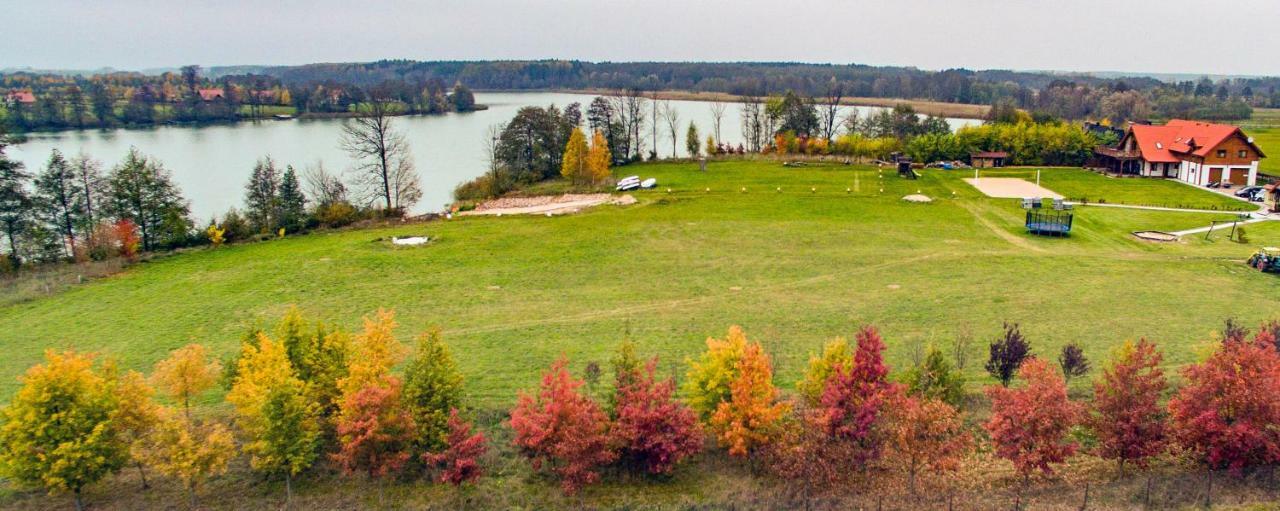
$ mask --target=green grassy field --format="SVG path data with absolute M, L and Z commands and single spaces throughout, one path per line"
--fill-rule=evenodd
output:
M 1249 226 L 1250 245 L 1196 238 L 1173 244 L 1150 244 L 1127 236 L 1136 229 L 1188 229 L 1228 215 L 1081 207 L 1071 238 L 1047 239 L 1026 235 L 1016 200 L 985 198 L 959 179 L 966 173 L 930 170 L 917 182 L 869 167 L 816 166 L 790 170 L 774 162 L 713 162 L 704 174 L 693 164 L 636 165 L 620 172 L 659 178 L 660 189 L 636 193 L 638 205 L 602 207 L 572 216 L 474 218 L 373 230 L 330 232 L 164 258 L 48 298 L 0 308 L 0 400 L 7 400 L 17 387 L 16 377 L 48 348 L 71 347 L 108 353 L 132 368 L 146 369 L 170 350 L 190 342 L 204 342 L 220 355 L 230 355 L 248 324 L 274 321 L 292 303 L 309 315 L 355 328 L 361 316 L 383 307 L 397 310 L 404 340 L 431 325 L 441 325 L 467 378 L 468 395 L 483 407 L 508 407 L 517 389 L 534 385 L 540 370 L 563 353 L 580 369 L 590 361 L 606 362 L 620 339 L 629 335 L 644 353 L 663 356 L 662 369 L 682 375 L 685 357 L 698 353 L 705 340 L 738 323 L 773 354 L 781 385 L 791 388 L 809 355 L 831 336 L 850 336 L 860 323 L 873 323 L 885 331 L 891 364 L 903 368 L 915 343 L 945 343 L 966 329 L 976 336 L 967 370 L 974 386 L 989 382 L 980 369 L 986 346 L 1005 320 L 1021 322 L 1037 353 L 1054 357 L 1062 344 L 1077 340 L 1096 361 L 1121 340 L 1144 335 L 1161 343 L 1170 366 L 1195 360 L 1195 349 L 1230 315 L 1252 324 L 1280 313 L 1280 278 L 1250 270 L 1240 263 L 1257 245 L 1280 244 L 1280 224 Z M 1217 202 L 1219 197 L 1171 182 L 1102 178 L 1077 169 L 1045 170 L 1044 185 L 1064 193 L 1076 186 L 1100 197 L 1129 197 L 1133 187 L 1186 195 L 1181 201 Z M 427 233 L 435 240 L 424 248 L 394 249 L 376 238 Z M 938 200 L 930 204 L 909 204 L 899 198 L 918 190 Z

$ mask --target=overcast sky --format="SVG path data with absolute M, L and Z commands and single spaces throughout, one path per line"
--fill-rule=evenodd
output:
M 1275 0 L 881 0 L 877 1 L 703 0 L 659 1 L 571 0 L 452 0 L 448 1 L 372 0 L 229 0 L 188 2 L 184 0 L 0 0 L 5 20 L 0 35 L 0 66 L 71 69 L 176 67 L 180 65 L 289 64 L 387 59 L 523 59 L 554 58 L 600 60 L 798 61 L 914 66 L 922 68 L 1105 70 L 1180 73 L 1280 75 L 1280 7 Z

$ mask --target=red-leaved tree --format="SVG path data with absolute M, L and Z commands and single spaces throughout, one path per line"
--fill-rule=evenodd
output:
M 613 427 L 613 435 L 620 446 L 623 459 L 641 467 L 650 474 L 669 474 L 682 459 L 698 452 L 702 447 L 702 435 L 696 415 L 688 406 L 674 399 L 675 382 L 671 379 L 659 382 L 655 380 L 656 357 L 647 363 L 643 372 L 635 373 L 629 378 L 619 380 L 621 384 L 616 390 L 617 402 L 617 417 Z
M 1024 362 L 1018 372 L 1018 377 L 1024 384 L 1016 387 L 991 386 L 986 391 L 992 402 L 991 418 L 985 426 L 995 446 L 997 455 L 1012 462 L 1020 474 L 1027 478 L 1037 469 L 1048 475 L 1053 473 L 1051 465 L 1062 462 L 1075 453 L 1078 446 L 1068 438 L 1069 429 L 1076 423 L 1080 411 L 1078 405 L 1069 400 L 1064 379 L 1045 361 L 1034 357 Z
M 851 368 L 837 367 L 827 380 L 820 402 L 820 412 L 826 433 L 835 440 L 850 444 L 855 463 L 862 464 L 878 458 L 881 452 L 883 436 L 883 417 L 887 406 L 901 391 L 900 387 L 888 380 L 889 367 L 883 361 L 884 344 L 878 332 L 872 326 L 865 326 L 857 333 L 855 351 Z
M 566 368 L 568 360 L 561 358 L 555 362 L 543 376 L 539 391 L 536 396 L 521 391 L 516 405 L 511 414 L 510 424 L 515 433 L 514 444 L 530 459 L 535 470 L 548 470 L 560 477 L 563 491 L 567 494 L 574 494 L 585 485 L 599 481 L 598 467 L 614 462 L 618 455 L 610 446 L 608 417 L 596 403 L 577 390 L 585 383 L 572 377 Z
M 1186 367 L 1182 372 L 1187 382 L 1169 402 L 1174 437 L 1179 444 L 1196 454 L 1211 468 L 1226 468 L 1238 476 L 1245 468 L 1280 462 L 1280 357 L 1274 347 L 1274 340 L 1269 331 L 1263 330 L 1254 339 L 1223 343 L 1213 355 L 1203 362 Z
M 1157 455 L 1164 449 L 1166 441 L 1166 417 L 1158 399 L 1168 384 L 1161 368 L 1162 357 L 1153 344 L 1142 338 L 1137 343 L 1127 342 L 1118 349 L 1109 365 L 1104 368 L 1101 378 L 1094 382 L 1093 412 L 1087 421 L 1098 439 L 1097 454 L 1102 458 L 1116 460 L 1120 474 L 1124 474 L 1125 463 L 1131 462 L 1146 468 L 1148 458 Z
M 439 481 L 457 486 L 477 481 L 482 475 L 482 470 L 478 459 L 486 453 L 487 447 L 485 436 L 479 432 L 471 434 L 472 425 L 461 418 L 457 408 L 452 408 L 447 423 L 448 433 L 446 439 L 447 446 L 441 453 L 426 453 L 422 456 L 424 463 L 441 468 Z
M 401 403 L 401 381 L 393 376 L 386 376 L 347 396 L 341 405 L 336 427 L 340 450 L 332 456 L 345 473 L 365 472 L 370 478 L 384 478 L 401 470 L 409 459 L 412 441 L 415 436 L 415 426 L 411 416 Z

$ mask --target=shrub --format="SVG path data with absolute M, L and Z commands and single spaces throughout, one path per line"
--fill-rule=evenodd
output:
M 1094 382 L 1093 412 L 1088 421 L 1098 441 L 1098 455 L 1103 458 L 1116 460 L 1122 476 L 1126 462 L 1133 462 L 1142 467 L 1146 467 L 1146 459 L 1163 451 L 1166 438 L 1166 417 L 1158 401 L 1168 383 L 1160 367 L 1162 357 L 1153 344 L 1141 338 L 1137 343 L 1128 340 L 1116 350 L 1111 361 L 1103 370 L 1101 378 Z
M 990 345 L 988 361 L 985 366 L 987 372 L 1000 381 L 1002 385 L 1007 386 L 1022 364 L 1030 355 L 1030 345 L 1020 332 L 1019 327 L 1016 323 L 1011 324 L 1006 322 L 1003 327 L 1004 331 L 1003 336 Z
M 1069 431 L 1075 424 L 1079 412 L 1078 405 L 1069 401 L 1064 380 L 1056 374 L 1048 363 L 1033 357 L 1019 368 L 1018 375 L 1026 384 L 1016 388 L 1001 386 L 988 387 L 987 393 L 992 401 L 991 419 L 984 425 L 994 444 L 997 455 L 1012 462 L 1019 473 L 1028 478 L 1036 469 L 1050 475 L 1053 471 L 1051 465 L 1063 462 L 1076 451 L 1077 445 L 1068 438 Z
M 1079 345 L 1075 343 L 1070 343 L 1063 346 L 1062 350 L 1059 356 L 1059 364 L 1063 372 L 1064 378 L 1068 383 L 1071 378 L 1085 375 L 1090 369 L 1090 364 Z
M 716 410 L 721 402 L 729 400 L 731 396 L 731 385 L 738 377 L 740 362 L 748 346 L 748 341 L 742 329 L 736 325 L 730 327 L 728 334 L 724 340 L 707 338 L 707 349 L 697 361 L 690 361 L 690 367 L 684 387 L 690 405 L 704 420 L 709 418 Z
M 682 459 L 698 452 L 702 447 L 702 433 L 699 428 L 696 414 L 688 407 L 674 398 L 675 386 L 674 378 L 657 382 L 655 375 L 657 357 L 647 364 L 642 372 L 616 390 L 617 401 L 616 418 L 612 433 L 620 446 L 622 458 L 652 474 L 669 474 Z
M 515 407 L 511 412 L 510 425 L 515 433 L 514 443 L 531 462 L 535 470 L 548 470 L 560 477 L 562 490 L 567 494 L 575 494 L 582 486 L 599 482 L 598 467 L 614 462 L 618 454 L 610 447 L 608 432 L 609 425 L 608 418 L 596 403 L 578 391 L 583 381 L 572 378 L 567 369 L 567 360 L 560 358 L 544 374 L 537 396 L 521 392 Z
M 852 357 L 847 340 L 843 338 L 835 338 L 825 344 L 821 356 L 815 355 L 810 356 L 808 368 L 805 373 L 803 379 L 796 384 L 797 390 L 808 405 L 814 406 L 818 405 L 829 377 L 839 366 L 848 369 L 852 367 Z
M 954 370 L 944 354 L 937 347 L 929 346 L 923 363 L 911 369 L 906 375 L 905 380 L 909 394 L 934 399 L 938 399 L 952 406 L 960 406 L 964 398 L 964 377 L 960 372 Z

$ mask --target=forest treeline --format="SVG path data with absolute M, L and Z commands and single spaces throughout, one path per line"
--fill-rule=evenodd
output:
M 1114 124 L 1133 119 L 1195 118 L 1209 120 L 1235 120 L 1249 118 L 1252 107 L 1280 107 L 1280 78 L 1239 78 L 1166 82 L 1147 77 L 1100 78 L 1092 76 L 998 70 L 973 71 L 964 69 L 930 71 L 907 67 L 794 63 L 592 62 L 558 60 L 530 61 L 428 61 L 388 60 L 364 63 L 309 64 L 297 66 L 212 68 L 201 77 L 195 65 L 158 75 L 129 72 L 63 75 L 23 72 L 0 75 L 0 92 L 11 95 L 6 120 L 12 132 L 169 122 L 230 120 L 278 113 L 272 106 L 301 114 L 341 113 L 370 98 L 393 99 L 405 105 L 406 113 L 428 113 L 475 108 L 472 96 L 449 88 L 461 83 L 476 89 L 502 90 L 593 89 L 651 91 L 672 90 L 726 93 L 747 97 L 776 95 L 791 89 L 800 95 L 918 99 L 954 103 L 991 105 L 1001 103 L 1065 119 L 1110 119 Z M 198 90 L 222 88 L 221 102 L 212 100 L 217 94 Z
M 155 75 L 127 72 L 82 76 L 20 73 L 0 75 L 0 125 L 14 133 L 67 129 L 142 126 L 164 123 L 195 123 L 224 122 L 281 115 L 350 115 L 361 106 L 374 102 L 393 103 L 396 114 L 430 114 L 477 109 L 474 96 L 464 84 L 433 79 L 419 81 L 387 80 L 371 85 L 360 85 L 323 79 L 312 83 L 284 85 L 278 78 L 263 74 L 221 75 L 215 80 L 197 66 L 185 66 L 179 71 Z

